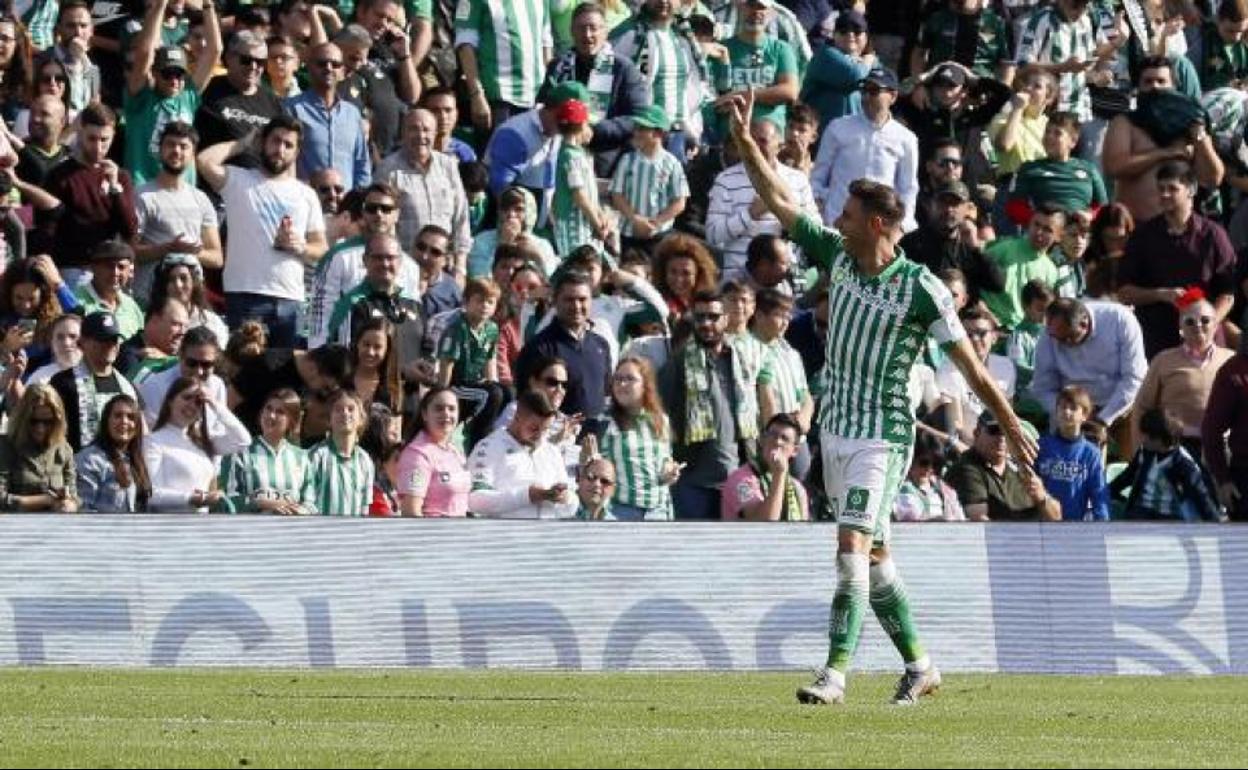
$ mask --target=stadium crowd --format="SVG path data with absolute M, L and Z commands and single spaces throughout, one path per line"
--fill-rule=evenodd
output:
M 830 520 L 818 453 L 821 400 L 856 398 L 855 384 L 823 365 L 828 328 L 846 320 L 828 302 L 829 273 L 796 246 L 754 190 L 728 133 L 728 108 L 748 89 L 755 95 L 750 134 L 805 216 L 831 229 L 859 178 L 890 185 L 906 208 L 897 248 L 948 288 L 969 341 L 993 378 L 1042 438 L 1034 468 L 1011 460 L 999 425 L 939 346 L 920 351 L 909 385 L 890 392 L 890 409 L 915 415 L 914 452 L 893 510 L 895 520 L 1248 520 L 1248 363 L 1241 319 L 1248 282 L 1248 0 L 366 0 L 251 2 L 202 0 L 17 0 L 0 14 L 0 384 L 5 432 L 0 438 L 0 508 L 7 511 L 198 512 L 509 518 Z M 886 270 L 867 302 L 895 303 Z M 858 355 L 868 361 L 884 344 L 865 335 Z

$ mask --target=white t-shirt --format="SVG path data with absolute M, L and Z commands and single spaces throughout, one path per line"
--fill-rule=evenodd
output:
M 318 199 L 311 187 L 293 178 L 271 179 L 258 170 L 227 167 L 225 183 L 220 192 L 224 201 L 228 228 L 227 258 L 224 266 L 223 285 L 226 293 L 251 293 L 301 302 L 305 301 L 304 264 L 298 256 L 273 248 L 282 218 L 289 215 L 296 231 L 307 237 L 311 232 L 325 232 L 325 224 Z
M 984 409 L 984 405 L 971 389 L 960 371 L 953 362 L 952 358 L 946 358 L 936 373 L 936 382 L 943 399 L 961 404 L 963 425 L 973 426 Z M 990 376 L 1007 398 L 1012 400 L 1015 393 L 1017 377 L 1017 371 L 1013 361 L 1006 357 L 990 353 L 986 365 Z

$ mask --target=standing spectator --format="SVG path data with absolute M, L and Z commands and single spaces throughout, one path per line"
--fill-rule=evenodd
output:
M 969 157 L 975 149 L 975 140 L 980 129 L 985 128 L 1012 96 L 1008 86 L 989 77 L 978 78 L 971 74 L 969 68 L 954 62 L 946 62 L 920 75 L 910 100 L 902 103 L 898 110 L 899 116 L 917 135 L 922 156 L 928 157 L 939 140 L 952 139 Z M 973 179 L 968 171 L 968 180 L 978 182 L 978 175 Z
M 444 387 L 453 386 L 457 396 L 472 407 L 465 410 L 468 419 L 466 445 L 469 449 L 485 437 L 504 405 L 506 393 L 498 381 L 498 349 L 499 327 L 492 319 L 500 294 L 498 285 L 487 279 L 471 279 L 465 289 L 463 314 L 445 330 L 438 347 L 439 384 Z
M 544 393 L 530 389 L 519 396 L 514 416 L 508 425 L 497 430 L 475 447 L 468 462 L 473 488 L 468 501 L 469 510 L 478 515 L 489 517 L 538 519 L 567 518 L 575 514 L 577 502 L 562 452 L 545 439 L 557 412 Z
M 189 509 L 199 513 L 207 513 L 210 507 L 219 505 L 225 496 L 216 483 L 220 457 L 243 450 L 251 443 L 251 436 L 226 405 L 210 396 L 195 379 L 180 377 L 171 384 L 152 432 L 144 445 L 144 457 L 151 477 L 152 491 L 149 507 L 153 512 L 185 512 Z M 210 411 L 225 430 L 214 440 L 209 434 L 207 418 Z
M 116 321 L 108 312 L 97 312 L 86 317 L 82 324 L 79 344 L 83 355 L 78 364 L 55 375 L 49 380 L 49 384 L 58 394 L 66 411 L 66 440 L 76 452 L 94 441 L 99 432 L 105 406 L 115 395 L 127 395 L 137 403 L 137 395 L 133 386 L 114 366 L 122 337 Z
M 1218 370 L 1209 394 L 1201 426 L 1203 456 L 1216 483 L 1218 496 L 1232 520 L 1237 522 L 1248 521 L 1248 354 L 1241 350 Z
M 907 257 L 923 265 L 936 274 L 949 269 L 957 269 L 963 274 L 969 296 L 977 300 L 984 294 L 1000 292 L 1005 289 L 1005 275 L 1000 265 L 985 253 L 974 221 L 970 214 L 974 207 L 970 199 L 970 192 L 965 183 L 955 180 L 935 188 L 928 199 L 923 223 L 918 228 L 902 237 L 899 246 Z
M 832 41 L 816 49 L 801 87 L 800 101 L 813 107 L 819 115 L 818 129 L 821 133 L 831 120 L 861 112 L 860 82 L 867 76 L 875 62 L 874 54 L 867 52 L 868 37 L 867 20 L 860 12 L 852 9 L 838 12 L 834 25 Z
M 203 92 L 194 124 L 205 147 L 242 139 L 254 130 L 263 129 L 275 118 L 282 114 L 281 101 L 270 91 L 262 87 L 261 79 L 268 53 L 264 38 L 244 29 L 234 33 L 229 42 L 224 59 L 226 74 L 212 79 Z M 259 158 L 248 157 L 243 160 L 253 166 L 259 163 Z
M 945 6 L 930 14 L 919 29 L 918 38 L 911 52 L 910 71 L 916 73 L 926 71 L 931 65 L 953 60 L 970 69 L 975 76 L 981 78 L 995 78 L 1004 83 L 1012 82 L 1015 62 L 1010 32 L 1006 22 L 982 0 L 948 0 Z
M 420 232 L 413 246 L 413 256 L 419 269 L 420 285 L 417 293 L 420 298 L 420 312 L 427 325 L 429 320 L 437 314 L 460 307 L 463 303 L 462 290 L 454 272 L 448 270 L 450 241 L 449 233 L 436 225 L 426 225 Z
M 1217 5 L 1214 20 L 1204 22 L 1199 33 L 1200 45 L 1192 59 L 1198 70 L 1201 89 L 1206 93 L 1224 87 L 1241 88 L 1248 79 L 1248 44 L 1243 39 L 1248 30 L 1248 4 L 1242 0 L 1226 0 Z
M 18 152 L 17 175 L 21 180 L 44 188 L 51 171 L 63 161 L 71 157 L 73 153 L 61 140 L 66 124 L 67 113 L 64 102 L 53 95 L 39 95 L 34 98 L 29 109 L 29 134 L 24 145 Z
M 3 81 L 0 85 L 0 115 L 7 126 L 11 126 L 27 96 L 32 82 L 32 49 L 29 35 L 26 28 L 18 18 L 10 11 L 0 17 L 0 75 Z
M 78 283 L 94 244 L 109 239 L 131 241 L 138 229 L 131 175 L 107 157 L 115 135 L 116 116 L 108 107 L 94 102 L 79 114 L 80 127 L 77 154 L 50 172 L 46 185 L 48 192 L 61 201 L 63 207 L 58 219 L 53 257 L 70 283 Z
M 356 105 L 339 97 L 337 91 L 342 78 L 344 62 L 342 51 L 332 43 L 324 43 L 310 49 L 308 53 L 309 87 L 285 102 L 285 109 L 302 124 L 298 162 L 298 177 L 307 181 L 317 171 L 330 167 L 337 169 L 343 180 L 349 180 L 351 189 L 365 187 L 371 182 L 372 169 L 362 114 Z
M 100 431 L 92 443 L 77 454 L 75 462 L 78 492 L 83 512 L 113 513 L 136 513 L 145 511 L 152 492 L 150 479 L 142 450 L 144 439 L 144 424 L 138 404 L 132 397 L 123 394 L 112 397 L 105 406 L 101 418 L 104 429 Z
M 34 106 L 36 101 L 46 96 L 61 106 L 63 125 L 54 138 L 67 141 L 71 132 L 65 127 L 75 122 L 79 111 L 71 107 L 69 95 L 69 76 L 67 67 L 57 59 L 42 55 L 34 61 L 35 70 L 26 107 L 19 112 L 12 126 L 12 133 L 22 140 L 29 139 L 34 119 Z
M 916 435 L 914 453 L 906 478 L 901 484 L 894 503 L 893 518 L 898 521 L 965 521 L 966 517 L 956 492 L 942 476 L 945 459 L 943 447 L 938 439 L 930 434 L 921 432 Z
M 1172 414 L 1154 408 L 1140 417 L 1140 425 L 1144 442 L 1127 467 L 1111 484 L 1111 490 L 1118 496 L 1129 486 L 1131 490 L 1123 512 L 1123 519 L 1175 521 L 1206 521 L 1219 522 L 1225 520 L 1210 479 L 1200 462 L 1191 456 L 1181 444 L 1181 424 Z
M 165 297 L 163 303 L 150 302 L 142 331 L 127 340 L 122 348 L 118 366 L 132 382 L 138 384 L 152 374 L 166 369 L 177 363 L 176 354 L 189 323 L 189 311 L 183 303 L 171 297 Z
M 915 134 L 893 118 L 891 109 L 897 98 L 898 84 L 893 72 L 876 67 L 861 82 L 863 114 L 845 116 L 829 123 L 823 134 L 811 179 L 814 196 L 821 209 L 825 223 L 831 223 L 839 218 L 847 200 L 849 184 L 856 179 L 867 179 L 889 185 L 902 199 L 906 211 L 903 229 L 907 232 L 916 228 L 915 208 L 918 191 L 919 146 Z
M 1027 20 L 1014 57 L 1016 62 L 1025 62 L 1044 69 L 1058 76 L 1058 96 L 1057 109 L 1074 113 L 1082 123 L 1093 120 L 1091 98 L 1088 88 L 1088 73 L 1091 68 L 1111 56 L 1119 45 L 1126 42 L 1126 35 L 1121 35 L 1122 40 L 1110 40 L 1104 27 L 1099 26 L 1095 17 L 1089 10 L 1090 0 L 1057 0 L 1053 6 L 1037 8 Z
M 1220 325 L 1230 312 L 1234 301 L 1237 256 L 1226 232 L 1219 224 L 1195 212 L 1196 178 L 1192 166 L 1176 162 L 1163 165 L 1157 172 L 1157 186 L 1163 214 L 1139 225 L 1129 239 L 1117 273 L 1119 301 L 1133 306 L 1144 335 L 1146 355 L 1151 357 L 1179 343 L 1178 301 L 1190 287 L 1198 287 L 1213 304 L 1215 323 Z
M 1027 66 L 1016 79 L 1015 94 L 988 126 L 988 134 L 996 151 L 998 186 L 1004 191 L 1014 175 L 1024 163 L 1043 158 L 1045 153 L 1043 140 L 1046 132 L 1049 110 L 1057 96 L 1057 80 L 1054 74 L 1043 68 Z
M 1061 502 L 1049 495 L 1042 480 L 1030 466 L 1018 465 L 1011 460 L 1000 425 L 991 411 L 984 410 L 975 428 L 973 445 L 948 472 L 948 479 L 964 509 L 966 518 L 973 521 L 1056 521 L 1062 518 Z
M 1068 213 L 1059 243 L 1050 252 L 1050 256 L 1057 268 L 1057 279 L 1053 287 L 1058 297 L 1081 298 L 1087 294 L 1087 263 L 1086 258 L 1091 239 L 1092 212 L 1073 210 Z
M 745 373 L 745 362 L 736 348 L 728 344 L 725 338 L 726 318 L 724 301 L 718 293 L 708 292 L 696 295 L 693 308 L 694 336 L 673 353 L 662 374 L 663 401 L 668 408 L 672 423 L 674 457 L 688 465 L 672 490 L 676 519 L 714 518 L 721 509 L 721 488 L 726 478 L 750 452 L 748 448 L 758 435 L 757 383 L 748 379 Z
M 706 223 L 706 241 L 721 253 L 722 275 L 724 279 L 744 278 L 748 247 L 753 238 L 762 234 L 780 235 L 783 228 L 774 215 L 769 212 L 748 178 L 744 165 L 737 163 L 718 174 L 711 191 Z M 811 186 L 806 174 L 780 163 L 778 159 L 783 131 L 770 119 L 756 119 L 751 123 L 750 131 L 768 163 L 786 184 L 798 207 L 816 217 L 819 212 Z
M 107 240 L 99 243 L 93 248 L 90 256 L 91 280 L 81 285 L 76 294 L 83 315 L 98 311 L 109 311 L 116 320 L 121 334 L 127 338 L 137 333 L 143 326 L 144 314 L 136 301 L 123 290 L 123 284 L 128 274 L 132 274 L 134 262 L 134 252 L 128 244 L 115 240 Z
M 273 35 L 266 39 L 266 47 L 268 55 L 265 65 L 265 83 L 273 94 L 283 101 L 298 95 L 303 91 L 295 75 L 301 68 L 301 59 L 299 49 L 291 38 L 283 35 Z
M 986 252 L 989 258 L 994 260 L 1004 275 L 1004 289 L 999 292 L 983 292 L 980 297 L 1006 330 L 1011 330 L 1024 319 L 1021 294 L 1022 287 L 1031 280 L 1038 279 L 1051 286 L 1057 281 L 1057 268 L 1048 255 L 1060 236 L 1065 220 L 1063 211 L 1051 205 L 1042 205 L 1032 215 L 1025 235 L 998 239 L 987 246 Z
M 56 28 L 56 44 L 45 57 L 55 59 L 64 65 L 69 80 L 68 85 L 69 108 L 81 112 L 88 104 L 100 102 L 102 83 L 100 69 L 89 57 L 95 30 L 91 10 L 86 0 L 64 0 L 60 5 Z
M 765 21 L 761 25 L 764 32 L 770 37 L 785 43 L 792 48 L 796 67 L 796 78 L 800 82 L 803 78 L 812 57 L 810 38 L 818 36 L 820 32 L 813 29 L 813 22 L 800 20 L 795 10 L 776 0 L 764 0 L 746 3 L 739 0 L 712 0 L 704 5 L 712 12 L 717 36 L 722 39 L 727 32 L 741 28 L 741 16 L 754 12 L 754 19 L 745 23 L 758 23 L 757 10 L 768 11 Z M 824 21 L 831 13 L 825 11 L 819 21 Z
M 297 338 L 296 317 L 305 300 L 304 266 L 315 265 L 327 249 L 324 220 L 314 191 L 294 178 L 294 167 L 301 136 L 301 124 L 290 116 L 273 117 L 260 134 L 262 168 L 253 170 L 224 165 L 227 160 L 245 149 L 244 143 L 236 140 L 212 146 L 199 154 L 199 167 L 205 181 L 223 196 L 229 226 L 227 252 L 235 257 L 226 261 L 223 279 L 227 305 L 227 319 L 232 327 L 254 317 L 269 326 L 270 344 L 279 347 L 293 347 Z
M 633 246 L 649 253 L 657 239 L 670 230 L 675 219 L 684 211 L 689 189 L 682 164 L 663 147 L 663 136 L 670 128 L 670 123 L 660 107 L 641 107 L 633 117 L 632 149 L 620 157 L 610 184 L 611 203 L 621 216 L 621 252 Z
M 134 295 L 145 302 L 151 297 L 154 276 L 159 263 L 167 257 L 191 257 L 203 268 L 220 268 L 224 262 L 216 209 L 204 193 L 186 181 L 184 171 L 193 166 L 198 138 L 193 126 L 182 122 L 166 123 L 160 134 L 160 171 L 156 178 L 136 190 L 138 228 L 135 249 L 138 265 L 134 280 Z
M 188 330 L 203 326 L 214 335 L 219 347 L 223 349 L 229 340 L 229 331 L 221 317 L 209 306 L 202 267 L 196 258 L 189 254 L 174 253 L 164 258 L 157 269 L 155 283 L 152 294 L 152 304 L 160 304 L 167 295 L 181 302 L 188 310 Z
M 455 48 L 468 91 L 472 124 L 482 134 L 535 105 L 541 80 L 552 54 L 553 42 L 548 3 L 529 2 L 522 6 L 523 12 L 511 13 L 512 6 L 504 0 L 458 0 L 455 25 Z
M 720 513 L 723 520 L 804 521 L 809 519 L 809 509 L 806 491 L 800 482 L 789 475 L 789 465 L 797 455 L 804 433 L 797 421 L 787 414 L 777 414 L 769 420 L 761 438 L 758 456 L 729 474 L 723 485 L 723 493 Z
M 395 0 L 365 0 L 357 6 L 358 23 L 349 24 L 335 34 L 332 41 L 343 51 L 346 75 L 340 88 L 341 95 L 369 116 L 370 142 L 376 155 L 385 156 L 397 146 L 403 114 L 420 99 L 421 83 L 408 50 L 410 43 L 407 34 L 397 22 L 401 10 Z
M 330 418 L 330 431 L 327 437 L 308 452 L 309 472 L 313 481 L 316 511 L 321 515 L 344 516 L 366 516 L 372 497 L 375 472 L 373 461 L 358 443 L 366 426 L 365 411 L 359 397 L 347 390 L 341 390 L 329 398 Z
M 619 520 L 671 520 L 672 514 L 669 487 L 678 479 L 681 468 L 671 457 L 669 422 L 659 395 L 653 368 L 645 358 L 625 357 L 618 363 L 612 378 L 610 420 L 601 443 L 601 451 L 618 472 L 611 500 L 613 516 Z
M 229 501 L 231 512 L 267 512 L 285 515 L 311 514 L 316 512 L 308 455 L 298 444 L 303 408 L 300 398 L 291 388 L 279 388 L 270 394 L 260 412 L 260 432 L 247 449 L 224 458 L 219 485 Z
M 316 193 L 321 204 L 322 214 L 328 219 L 344 214 L 351 215 L 345 204 L 347 188 L 340 171 L 330 166 L 313 173 L 308 179 L 308 183 Z M 344 237 L 350 234 L 350 228 L 343 228 L 342 232 L 327 234 L 327 239 L 331 247 Z
M 1053 301 L 1046 313 L 1046 332 L 1037 346 L 1031 392 L 1049 415 L 1055 414 L 1058 395 L 1066 385 L 1079 384 L 1087 389 L 1095 405 L 1093 419 L 1110 429 L 1122 456 L 1129 457 L 1136 446 L 1130 411 L 1146 373 L 1147 366 L 1140 327 L 1128 309 L 1115 303 L 1078 301 L 1064 298 Z
M 614 233 L 614 226 L 604 207 L 600 205 L 598 187 L 592 161 L 584 148 L 593 134 L 588 124 L 589 115 L 587 106 L 578 100 L 571 100 L 563 103 L 556 112 L 556 120 L 562 139 L 556 165 L 555 191 L 551 211 L 555 248 L 558 256 L 566 258 L 577 248 L 588 244 L 602 251 Z
M 1087 267 L 1085 291 L 1090 298 L 1113 298 L 1119 285 L 1117 276 L 1125 251 L 1125 247 L 1135 227 L 1135 222 L 1128 208 L 1120 202 L 1114 202 L 1102 208 L 1093 219 L 1088 249 L 1085 256 Z
M 198 59 L 194 72 L 190 72 L 185 50 L 179 46 L 160 46 L 160 30 L 171 0 L 149 0 L 142 30 L 131 42 L 134 58 L 128 73 L 123 115 L 125 126 L 125 164 L 132 174 L 136 184 L 142 185 L 156 178 L 161 169 L 161 146 L 165 126 L 173 122 L 192 123 L 201 101 L 200 93 L 207 87 L 222 48 L 221 34 L 215 4 L 210 2 L 205 5 L 204 12 L 208 34 L 208 46 Z M 193 181 L 194 171 L 191 167 L 190 176 Z
M 454 157 L 461 163 L 477 162 L 477 154 L 471 145 L 453 135 L 459 124 L 458 100 L 454 87 L 440 86 L 424 92 L 419 105 L 435 117 L 436 129 L 432 145 L 434 150 Z
M 0 506 L 7 511 L 74 513 L 78 510 L 78 501 L 73 450 L 66 440 L 66 414 L 62 401 L 53 388 L 46 385 L 34 385 L 28 387 L 13 411 L 7 434 L 0 436 Z
M 727 137 L 725 113 L 734 99 L 743 96 L 748 89 L 753 89 L 755 97 L 755 119 L 772 121 L 783 137 L 788 106 L 798 100 L 800 77 L 795 53 L 791 45 L 768 33 L 768 25 L 774 17 L 775 0 L 732 0 L 736 16 L 733 36 L 722 43 L 727 55 L 710 59 L 710 72 L 717 99 L 713 102 L 715 123 L 713 134 L 721 144 Z
M 1036 469 L 1048 493 L 1060 501 L 1063 519 L 1067 521 L 1109 521 L 1108 494 L 1100 449 L 1083 436 L 1082 426 L 1092 415 L 1094 407 L 1090 395 L 1083 387 L 1070 385 L 1062 389 L 1057 398 L 1054 431 L 1040 439 Z
M 450 388 L 436 387 L 425 393 L 419 405 L 419 432 L 403 451 L 399 461 L 398 489 L 402 515 L 426 517 L 465 517 L 467 513 L 472 481 L 463 452 L 456 445 L 453 437 L 459 421 L 458 398 Z
M 1057 296 L 1042 280 L 1034 279 L 1023 286 L 1021 294 L 1024 311 L 1024 319 L 1011 330 L 1005 345 L 1006 355 L 1013 363 L 1018 375 L 1017 386 L 1020 395 L 1029 394 L 1035 366 L 1036 349 L 1042 336 L 1046 333 L 1045 326 L 1047 308 Z

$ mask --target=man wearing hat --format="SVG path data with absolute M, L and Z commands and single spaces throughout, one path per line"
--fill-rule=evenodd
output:
M 976 77 L 997 79 L 1004 83 L 1012 82 L 1015 68 L 1009 30 L 1005 21 L 982 0 L 948 0 L 947 5 L 931 14 L 920 28 L 918 39 L 911 54 L 911 72 L 923 72 L 934 63 L 953 61 L 968 66 Z
M 869 73 L 875 61 L 874 55 L 865 52 L 868 39 L 867 20 L 861 12 L 846 9 L 838 14 L 834 23 L 831 45 L 822 46 L 814 55 L 802 84 L 800 101 L 813 107 L 820 115 L 820 132 L 833 119 L 862 112 L 859 84 Z
M 638 247 L 647 252 L 656 240 L 671 229 L 672 223 L 684 210 L 689 194 L 687 179 L 680 161 L 663 147 L 664 137 L 671 125 L 665 112 L 658 104 L 639 108 L 632 119 L 634 124 L 632 140 L 633 149 L 622 157 L 616 168 L 609 189 L 613 206 L 621 213 L 621 234 L 623 248 Z
M 550 90 L 544 103 L 533 109 L 512 117 L 495 130 L 484 153 L 484 160 L 490 171 L 489 187 L 491 195 L 498 196 L 509 186 L 518 185 L 530 190 L 541 203 L 538 225 L 544 224 L 547 218 L 555 183 L 555 166 L 561 142 L 555 112 L 566 102 L 576 100 L 584 102 L 591 98 L 588 88 L 576 81 L 566 81 Z
M 978 229 L 973 218 L 974 207 L 968 187 L 958 179 L 936 187 L 926 201 L 927 207 L 922 226 L 902 237 L 899 246 L 909 258 L 923 265 L 937 275 L 951 268 L 960 270 L 964 275 L 969 296 L 972 302 L 977 300 L 982 292 L 1001 292 L 1005 285 L 1005 277 L 1000 267 L 985 255 L 978 237 Z
M 916 229 L 915 208 L 918 190 L 919 146 L 915 134 L 893 118 L 892 110 L 899 88 L 896 76 L 889 70 L 876 66 L 859 84 L 862 94 L 863 114 L 842 117 L 829 123 L 822 137 L 811 177 L 811 183 L 816 201 L 820 204 L 825 224 L 831 224 L 840 216 L 848 197 L 850 184 L 857 179 L 866 179 L 890 186 L 900 196 L 905 208 L 904 231 Z
M 255 129 L 262 129 L 273 118 L 283 114 L 282 102 L 262 85 L 261 80 L 268 54 L 266 43 L 257 33 L 246 30 L 233 33 L 224 56 L 226 74 L 212 79 L 202 93 L 201 105 L 196 115 L 194 125 L 200 135 L 201 147 L 209 147 L 224 142 L 244 138 Z M 253 153 L 240 159 L 250 168 L 259 165 L 259 158 Z
M 65 406 L 67 425 L 66 440 L 76 452 L 93 441 L 100 427 L 100 420 L 105 406 L 115 395 L 124 394 L 137 399 L 135 388 L 114 366 L 119 353 L 123 336 L 114 315 L 106 311 L 97 311 L 87 315 L 82 325 L 79 343 L 82 355 L 78 364 L 53 376 L 49 383 L 57 392 Z
M 167 123 L 178 121 L 191 123 L 200 104 L 200 93 L 207 85 L 220 53 L 219 21 L 213 3 L 206 3 L 204 11 L 207 47 L 198 59 L 194 73 L 189 73 L 187 52 L 179 46 L 158 47 L 168 0 L 150 0 L 141 32 L 132 41 L 134 58 L 127 77 L 127 93 L 123 113 L 126 127 L 124 160 L 137 186 L 156 178 L 160 170 L 159 145 L 161 131 Z M 189 173 L 190 179 L 194 178 L 192 169 Z
M 123 337 L 129 338 L 138 332 L 144 325 L 144 314 L 136 301 L 122 289 L 127 275 L 133 271 L 134 261 L 134 252 L 128 244 L 119 240 L 106 240 L 97 244 L 92 252 L 90 266 L 92 279 L 77 289 L 76 297 L 84 314 L 105 311 L 111 313 Z
M 896 109 L 898 117 L 918 135 L 922 157 L 930 157 L 938 140 L 952 138 L 965 148 L 968 144 L 973 129 L 986 127 L 1013 95 L 1009 86 L 991 78 L 978 78 L 964 65 L 954 62 L 945 62 L 920 76 L 913 92 Z M 974 184 L 977 180 L 967 177 L 968 183 Z
M 1015 463 L 1009 456 L 1003 431 L 997 418 L 988 410 L 980 415 L 975 428 L 973 445 L 948 472 L 948 480 L 955 490 L 969 521 L 1059 521 L 1062 516 L 1060 501 L 1048 494 L 1042 480 L 1032 467 Z

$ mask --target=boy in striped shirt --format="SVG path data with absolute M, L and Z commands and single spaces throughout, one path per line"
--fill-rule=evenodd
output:
M 366 425 L 363 406 L 358 397 L 350 391 L 340 390 L 330 398 L 330 436 L 309 451 L 309 469 L 313 479 L 316 509 L 321 515 L 366 516 L 372 497 L 375 470 L 373 461 L 358 443 Z
M 769 386 L 775 413 L 791 415 L 801 428 L 803 438 L 809 432 L 814 412 L 814 401 L 808 385 L 801 357 L 785 338 L 785 333 L 789 325 L 794 306 L 794 299 L 775 289 L 763 289 L 757 293 L 755 311 L 752 324 L 752 333 L 761 342 L 770 359 L 760 375 L 760 385 Z M 810 454 L 808 444 L 802 440 L 795 458 L 794 472 L 799 479 L 805 477 L 810 465 Z M 763 418 L 769 421 L 772 415 L 766 413 Z
M 609 187 L 612 205 L 622 214 L 621 227 L 622 251 L 637 247 L 648 254 L 659 237 L 670 230 L 674 221 L 684 210 L 689 194 L 687 179 L 679 160 L 663 147 L 664 137 L 671 125 L 666 114 L 659 105 L 648 105 L 633 116 L 634 130 L 631 141 L 634 149 L 620 159 Z
M 594 172 L 592 159 L 584 148 L 592 137 L 587 106 L 579 100 L 573 99 L 562 103 L 556 110 L 556 120 L 563 140 L 557 159 L 555 187 L 552 209 L 552 220 L 556 252 L 562 259 L 582 245 L 591 244 L 601 251 L 610 233 L 610 223 L 605 211 L 599 204 L 597 181 Z

